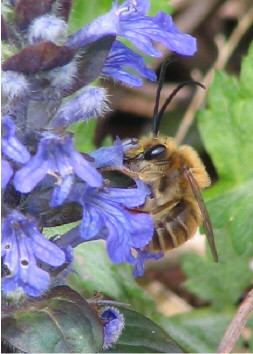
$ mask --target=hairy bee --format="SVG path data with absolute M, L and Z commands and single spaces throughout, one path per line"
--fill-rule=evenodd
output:
M 148 184 L 152 190 L 152 196 L 141 210 L 150 213 L 154 221 L 155 227 L 155 232 L 152 240 L 145 248 L 149 250 L 162 251 L 170 250 L 181 245 L 189 239 L 196 233 L 198 227 L 202 222 L 206 233 L 211 249 L 214 260 L 218 262 L 218 257 L 214 241 L 214 237 L 210 219 L 203 200 L 200 191 L 210 185 L 210 179 L 203 164 L 198 155 L 190 146 L 182 145 L 178 146 L 173 138 L 163 136 L 158 133 L 160 121 L 167 106 L 178 91 L 184 86 L 188 84 L 195 84 L 205 88 L 202 84 L 194 81 L 184 82 L 177 87 L 168 98 L 159 112 L 158 111 L 160 95 L 164 79 L 165 71 L 168 61 L 166 61 L 162 68 L 159 80 L 156 100 L 154 109 L 153 128 L 153 133 L 148 136 L 141 138 L 136 146 L 127 151 L 124 158 L 125 162 L 125 168 L 124 173 L 130 176 L 137 177 Z

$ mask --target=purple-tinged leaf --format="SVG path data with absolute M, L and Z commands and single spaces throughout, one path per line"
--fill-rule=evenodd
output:
M 104 36 L 96 41 L 86 46 L 81 48 L 78 53 L 78 70 L 74 84 L 71 87 L 67 88 L 64 95 L 67 96 L 73 93 L 78 90 L 84 86 L 89 84 L 97 79 L 101 73 L 103 67 L 109 52 L 113 43 L 115 39 L 115 36 L 109 35 L 108 36 Z
M 28 74 L 34 74 L 42 70 L 49 70 L 69 63 L 72 59 L 74 55 L 74 51 L 66 46 L 58 46 L 48 41 L 44 41 L 46 42 L 41 42 L 28 46 L 23 49 L 17 54 L 4 61 L 1 68 L 5 71 L 9 70 L 16 71 Z

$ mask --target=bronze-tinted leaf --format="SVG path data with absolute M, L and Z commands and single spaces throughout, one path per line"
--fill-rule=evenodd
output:
M 79 59 L 77 80 L 74 83 L 71 88 L 67 88 L 65 95 L 69 95 L 78 90 L 82 87 L 96 80 L 101 73 L 103 67 L 109 52 L 113 43 L 115 39 L 115 36 L 109 35 L 103 37 L 92 43 L 84 47 L 79 49 L 78 56 Z
M 74 55 L 74 51 L 70 48 L 66 46 L 58 46 L 53 43 L 48 41 L 44 41 L 27 47 L 23 49 L 17 54 L 9 58 L 3 62 L 2 67 L 3 71 L 9 70 L 16 71 L 28 74 L 34 74 L 42 70 L 49 70 L 59 66 L 62 66 L 70 62 Z
M 7 24 L 3 16 L 1 16 L 1 40 L 8 41 L 9 36 Z

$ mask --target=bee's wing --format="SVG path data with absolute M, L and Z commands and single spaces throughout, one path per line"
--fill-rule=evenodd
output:
M 208 212 L 207 210 L 203 199 L 197 183 L 194 177 L 189 168 L 188 168 L 184 170 L 187 180 L 188 180 L 191 187 L 193 193 L 198 203 L 203 219 L 203 226 L 206 233 L 207 239 L 215 262 L 218 262 L 218 256 L 215 244 L 214 236 L 212 227 Z

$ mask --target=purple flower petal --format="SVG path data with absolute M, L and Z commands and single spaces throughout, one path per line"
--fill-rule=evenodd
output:
M 45 176 L 49 168 L 49 162 L 41 159 L 36 159 L 36 155 L 35 157 L 32 157 L 30 161 L 22 168 L 18 171 L 16 173 L 14 179 L 14 185 L 16 189 L 17 190 L 21 192 L 26 193 L 30 192 Z
M 149 17 L 145 15 L 149 7 L 149 1 L 137 0 L 135 1 L 129 0 L 120 5 L 114 4 L 111 10 L 104 15 L 96 19 L 87 26 L 70 36 L 67 42 L 71 48 L 76 48 L 81 47 L 98 39 L 105 35 L 116 35 L 124 37 L 131 41 L 138 49 L 151 56 L 157 57 L 161 57 L 161 53 L 153 45 L 152 41 L 161 43 L 171 50 L 183 55 L 193 55 L 196 50 L 196 42 L 194 38 L 188 35 L 180 33 L 172 21 L 171 16 L 164 13 L 160 13 L 154 17 Z
M 161 259 L 164 255 L 163 253 L 156 253 L 151 251 L 145 250 L 139 250 L 141 249 L 137 250 L 138 254 L 138 255 L 136 259 L 136 263 L 134 269 L 133 276 L 136 277 L 142 276 L 144 273 L 144 266 L 146 261 L 153 260 L 157 260 Z
M 3 120 L 2 125 L 2 152 L 6 155 L 11 159 L 15 161 L 23 164 L 29 161 L 30 157 L 30 154 L 26 147 L 22 144 L 16 136 L 15 133 L 16 130 L 14 122 L 12 120 L 9 115 L 4 115 L 2 119 Z
M 102 147 L 88 154 L 95 160 L 94 165 L 97 168 L 107 167 L 109 166 L 111 167 L 116 166 L 118 167 L 123 166 L 123 146 L 121 140 L 117 137 L 114 143 L 114 145 L 107 147 Z
M 52 198 L 50 204 L 51 207 L 55 207 L 60 206 L 67 197 L 73 183 L 73 175 L 71 174 L 69 175 L 67 175 L 62 181 L 59 186 L 57 186 L 54 188 Z
M 79 243 L 97 239 L 105 239 L 107 243 L 107 251 L 109 256 L 114 263 L 127 262 L 133 264 L 136 262 L 132 252 L 133 249 L 143 247 L 149 243 L 152 237 L 154 228 L 153 221 L 149 214 L 126 210 L 129 205 L 133 207 L 142 204 L 145 199 L 146 193 L 142 188 L 125 189 L 111 188 L 106 188 L 99 190 L 85 186 L 80 185 L 73 188 L 71 193 L 71 197 L 68 197 L 68 201 L 75 201 L 79 203 L 83 206 L 83 217 L 80 229 L 81 233 Z M 78 243 L 75 234 L 75 245 Z
M 105 192 L 101 192 L 101 196 L 102 195 L 106 198 L 113 200 L 115 202 L 124 204 L 127 208 L 135 208 L 140 206 L 143 205 L 147 196 L 147 192 L 149 192 L 149 190 L 145 190 L 147 189 L 141 187 L 143 183 L 141 181 L 138 186 L 138 188 L 130 188 L 126 189 L 122 188 L 108 188 Z
M 52 203 L 56 205 L 64 200 L 68 194 L 70 190 L 74 173 L 90 185 L 96 187 L 100 187 L 102 184 L 102 178 L 98 171 L 78 152 L 74 148 L 72 141 L 70 137 L 60 138 L 51 135 L 42 139 L 39 145 L 38 150 L 35 156 L 33 156 L 29 162 L 15 174 L 14 181 L 14 185 L 17 190 L 24 193 L 30 192 L 47 174 L 56 177 L 56 189 L 54 192 Z
M 82 179 L 86 182 L 92 187 L 101 187 L 103 182 L 102 176 L 100 174 L 91 164 L 91 163 L 84 159 L 82 155 L 78 152 L 74 150 L 72 150 L 71 157 L 71 161 L 73 165 L 73 168 L 76 174 Z
M 98 236 L 105 225 L 103 216 L 103 212 L 102 212 L 91 205 L 89 208 L 84 208 L 83 213 L 83 218 L 82 223 L 80 227 L 80 231 L 82 235 L 82 239 L 87 241 L 98 238 Z
M 11 166 L 8 161 L 2 159 L 1 168 L 1 188 L 4 189 L 8 183 L 10 179 L 13 174 L 13 170 Z
M 2 280 L 2 289 L 6 292 L 13 291 L 19 288 L 22 288 L 24 292 L 31 296 L 39 296 L 48 288 L 50 279 L 49 274 L 37 266 L 37 259 L 52 266 L 59 266 L 65 262 L 65 255 L 63 251 L 44 237 L 38 230 L 36 225 L 33 219 L 26 217 L 19 212 L 14 210 L 3 220 L 2 227 L 2 253 L 3 263 L 8 269 L 10 273 Z
M 146 78 L 151 81 L 156 81 L 156 74 L 152 69 L 148 69 L 143 58 L 138 54 L 134 52 L 130 49 L 126 47 L 122 42 L 115 41 L 110 51 L 102 71 L 103 75 L 112 77 L 113 78 L 124 83 L 134 86 L 142 86 L 143 81 L 135 75 L 123 69 L 123 67 L 128 67 L 132 68 L 138 72 L 142 76 Z
M 196 39 L 190 35 L 180 33 L 173 21 L 171 16 L 163 12 L 158 12 L 154 19 L 164 31 L 163 34 L 159 34 L 157 37 L 162 44 L 169 49 L 179 54 L 188 56 L 193 55 L 197 50 Z M 154 35 L 152 40 L 156 41 L 156 36 Z

